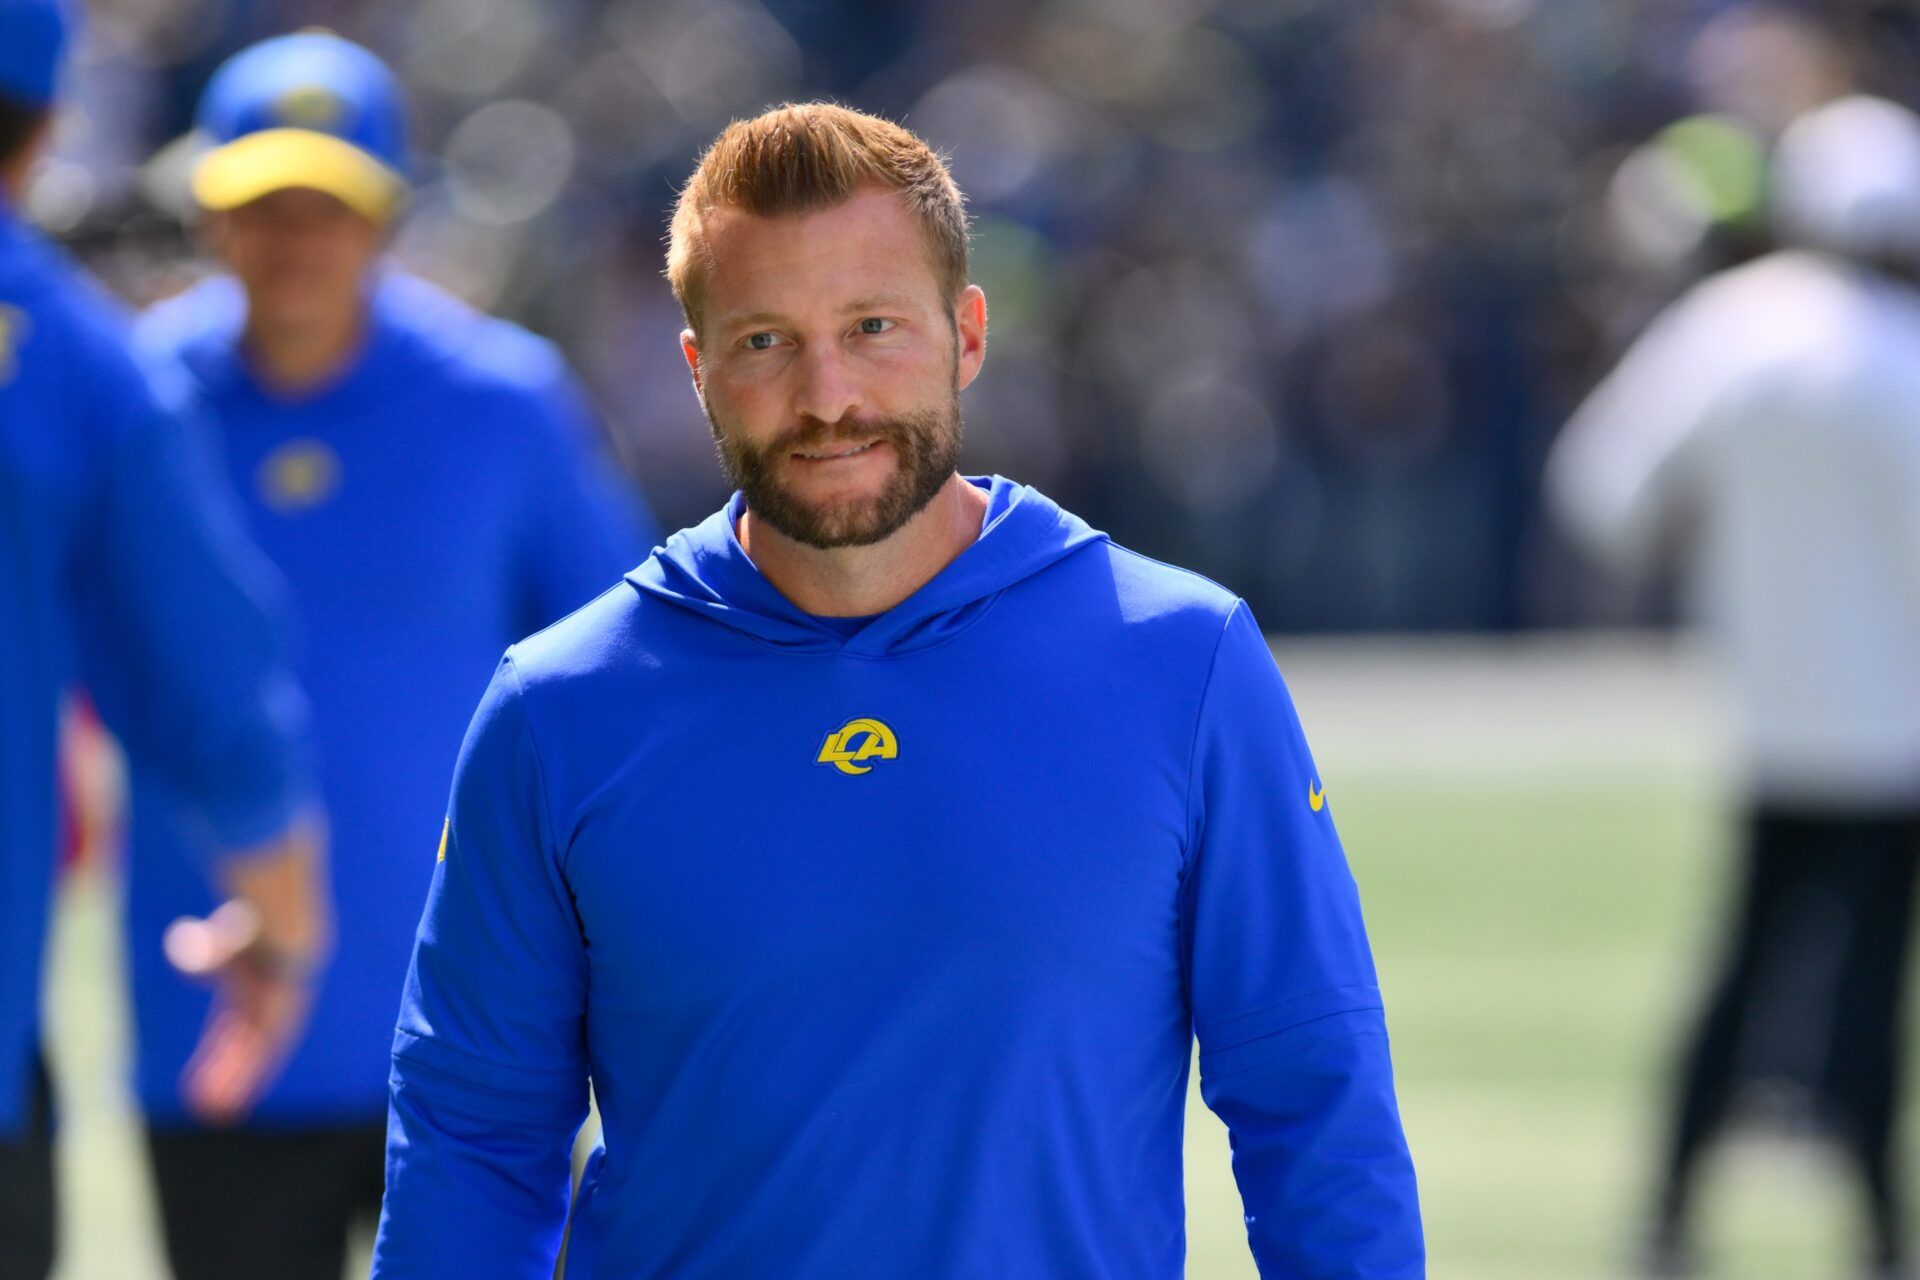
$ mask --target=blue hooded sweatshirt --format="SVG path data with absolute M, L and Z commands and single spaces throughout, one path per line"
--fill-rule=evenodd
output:
M 1192 1039 L 1198 1033 L 1204 1098 L 1231 1128 L 1250 1241 L 1263 1275 L 1288 1280 L 1415 1280 L 1425 1268 L 1414 1175 L 1396 1109 L 1383 1013 L 1354 886 L 1295 714 L 1260 632 L 1242 603 L 1212 583 L 1121 549 L 1035 491 L 994 477 L 981 537 L 912 597 L 850 633 L 800 611 L 759 574 L 734 535 L 741 501 L 669 542 L 616 589 L 508 652 L 467 734 L 395 1038 L 386 1201 L 373 1272 L 380 1280 L 457 1275 L 546 1280 L 568 1215 L 569 1149 L 594 1087 L 605 1134 L 573 1205 L 567 1275 L 627 1280 L 982 1280 L 1174 1280 L 1184 1272 L 1182 1130 Z
M 247 303 L 235 280 L 216 276 L 147 313 L 136 331 L 145 349 L 182 367 L 251 534 L 286 579 L 303 626 L 297 672 L 311 699 L 322 790 L 331 823 L 330 879 L 337 923 L 332 961 L 321 977 L 306 1034 L 250 1116 L 253 1125 L 313 1127 L 383 1123 L 391 1027 L 419 910 L 417 868 L 403 852 L 437 836 L 447 770 L 474 702 L 504 646 L 591 600 L 655 545 L 652 514 L 595 459 L 586 401 L 553 345 L 399 271 L 382 272 L 369 300 L 367 336 L 359 355 L 331 382 L 297 399 L 271 395 L 249 371 L 239 344 Z M 188 800 L 165 770 L 137 760 L 132 771 L 131 869 L 125 898 L 139 1100 L 150 1124 L 163 1129 L 193 1125 L 178 1083 L 208 1016 L 210 993 L 166 964 L 160 940 L 171 919 L 207 911 L 216 901 Z
M 24 1131 L 38 1034 L 42 958 L 55 855 L 55 751 L 59 700 L 66 688 L 85 683 L 133 760 L 172 786 L 206 854 L 252 846 L 282 832 L 312 793 L 305 702 L 283 663 L 285 636 L 273 572 L 245 540 L 181 418 L 182 380 L 136 366 L 119 312 L 75 267 L 0 202 L 0 1142 Z

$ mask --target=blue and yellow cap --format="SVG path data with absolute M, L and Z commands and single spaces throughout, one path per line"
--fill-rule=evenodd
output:
M 205 209 L 230 210 L 281 189 L 297 187 L 325 191 L 377 222 L 385 222 L 402 204 L 409 186 L 405 175 L 406 125 L 400 85 L 390 69 L 371 52 L 334 34 L 315 30 L 269 39 L 236 54 L 216 71 L 202 99 L 196 125 L 214 145 L 199 161 L 192 178 L 193 195 Z
M 0 95 L 26 107 L 43 108 L 51 104 L 70 29 L 60 0 L 0 0 Z

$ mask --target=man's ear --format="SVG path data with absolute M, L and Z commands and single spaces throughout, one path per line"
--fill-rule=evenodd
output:
M 963 389 L 976 377 L 985 359 L 987 331 L 987 310 L 984 292 L 978 285 L 968 285 L 961 293 L 955 303 L 954 324 L 958 347 L 956 362 L 956 382 Z
M 680 333 L 680 342 L 683 356 L 688 366 L 697 394 L 703 394 L 700 355 L 695 331 L 690 327 Z
M 217 260 L 222 258 L 221 250 L 229 223 L 227 214 L 221 211 L 201 209 L 196 209 L 190 216 L 189 228 L 202 252 Z

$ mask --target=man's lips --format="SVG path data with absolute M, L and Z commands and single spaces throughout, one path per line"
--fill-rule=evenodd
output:
M 877 439 L 857 444 L 838 443 L 811 449 L 794 451 L 792 457 L 811 462 L 825 462 L 836 461 L 861 456 L 886 442 Z

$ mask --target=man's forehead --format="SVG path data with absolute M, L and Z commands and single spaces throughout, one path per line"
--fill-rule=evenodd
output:
M 353 215 L 363 218 L 351 206 L 334 194 L 315 187 L 290 184 L 269 191 L 252 200 L 237 206 L 227 212 L 250 212 L 274 215 L 295 214 Z
M 829 208 L 768 217 L 732 205 L 714 209 L 702 218 L 707 300 L 717 321 L 805 298 L 811 304 L 853 308 L 860 302 L 924 303 L 938 296 L 938 285 L 925 233 L 902 201 L 888 192 L 864 193 Z

